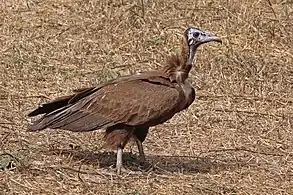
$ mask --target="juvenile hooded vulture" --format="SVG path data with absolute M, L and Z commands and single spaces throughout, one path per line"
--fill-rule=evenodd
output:
M 39 131 L 46 128 L 57 129 L 62 129 L 77 132 L 93 131 L 98 129 L 105 128 L 106 130 L 104 138 L 108 146 L 117 150 L 117 173 L 120 174 L 122 166 L 122 153 L 125 146 L 130 139 L 136 140 L 141 162 L 145 162 L 145 157 L 142 144 L 146 137 L 150 127 L 163 123 L 173 117 L 176 113 L 188 108 L 195 99 L 195 91 L 187 80 L 189 72 L 192 67 L 196 50 L 201 44 L 213 41 L 222 42 L 219 38 L 207 32 L 191 27 L 186 30 L 184 34 L 184 41 L 181 54 L 168 57 L 165 65 L 162 70 L 152 71 L 121 77 L 94 87 L 80 90 L 76 90 L 75 94 L 58 98 L 51 102 L 43 104 L 27 115 L 30 117 L 42 114 L 44 115 L 28 127 L 30 131 Z

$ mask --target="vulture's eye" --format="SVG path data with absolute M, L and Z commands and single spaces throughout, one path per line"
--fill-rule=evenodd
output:
M 199 32 L 195 32 L 193 35 L 194 38 L 197 38 L 198 37 L 200 33 Z

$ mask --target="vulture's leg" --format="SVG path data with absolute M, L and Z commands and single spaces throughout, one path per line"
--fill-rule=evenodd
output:
M 119 174 L 124 173 L 130 174 L 131 172 L 123 167 L 123 149 L 122 147 L 118 147 L 117 152 L 117 156 L 116 167 L 117 175 L 121 175 Z
M 136 139 L 136 143 L 139 151 L 139 154 L 140 164 L 143 164 L 146 160 L 143 148 L 142 142 L 138 139 Z
M 136 127 L 134 132 L 134 136 L 135 135 L 137 139 L 136 140 L 136 144 L 138 148 L 139 152 L 139 154 L 140 164 L 143 165 L 145 164 L 146 160 L 143 148 L 143 145 L 142 144 L 146 137 L 147 136 L 149 127 L 141 126 L 140 127 Z
M 123 149 L 120 147 L 118 147 L 117 152 L 117 160 L 116 164 L 117 174 L 120 175 L 122 167 L 123 167 L 122 160 Z
M 131 137 L 132 135 L 132 126 L 131 128 L 127 126 L 120 125 L 116 125 L 107 128 L 106 131 L 104 138 L 106 143 L 109 148 L 115 148 L 117 149 L 116 166 L 116 170 L 118 175 L 122 173 L 123 172 L 127 172 L 127 170 L 123 168 L 123 150 L 125 146 Z

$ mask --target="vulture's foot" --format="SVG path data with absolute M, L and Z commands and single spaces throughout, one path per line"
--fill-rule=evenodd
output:
M 128 175 L 132 173 L 132 171 L 125 168 L 124 168 L 123 164 L 122 166 L 118 166 L 117 168 L 117 164 L 115 168 L 115 165 L 112 165 L 108 168 L 112 171 L 110 172 L 116 172 L 116 173 L 118 176 L 124 174 Z
M 116 167 L 117 171 L 117 175 L 126 174 L 131 174 L 132 172 L 132 171 L 125 168 L 123 167 L 125 166 L 120 166 L 122 167 Z
M 138 139 L 136 139 L 136 143 L 139 151 L 139 164 L 144 164 L 146 162 L 146 158 L 144 152 L 142 142 Z
M 139 165 L 143 165 L 148 163 L 146 160 L 145 155 L 140 155 L 138 161 Z
M 117 175 L 120 175 L 122 173 L 130 174 L 132 173 L 131 171 L 124 168 L 123 165 L 122 155 L 123 153 L 123 149 L 119 147 L 117 150 L 117 160 L 116 165 Z
M 153 168 L 153 165 L 150 163 L 146 161 L 142 161 L 144 162 L 140 162 L 139 167 L 140 170 L 143 171 L 148 171 Z

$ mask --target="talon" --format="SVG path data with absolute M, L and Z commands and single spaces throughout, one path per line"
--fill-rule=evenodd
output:
M 147 162 L 142 162 L 144 163 L 141 163 L 139 167 L 141 169 L 139 170 L 146 171 L 147 171 L 151 169 L 152 168 L 152 164 Z

